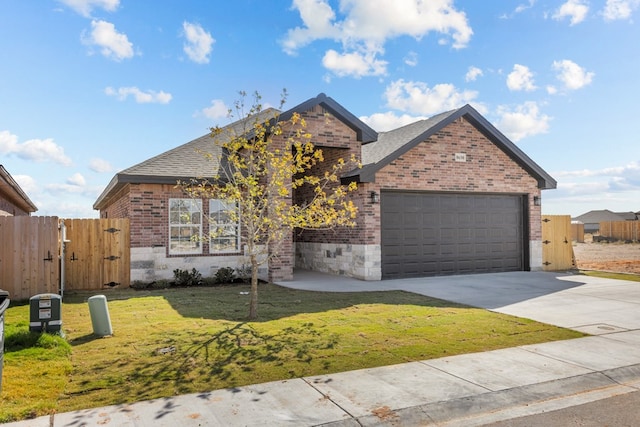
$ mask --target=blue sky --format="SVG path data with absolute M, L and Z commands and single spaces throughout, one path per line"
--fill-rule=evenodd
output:
M 116 172 L 207 133 L 210 126 L 227 124 L 226 110 L 238 99 L 238 91 L 261 92 L 265 104 L 278 105 L 283 87 L 290 93 L 285 109 L 324 92 L 380 132 L 470 103 L 558 181 L 558 189 L 543 192 L 543 213 L 578 215 L 592 209 L 640 211 L 640 124 L 635 107 L 640 96 L 640 0 L 516 0 L 488 1 L 466 0 L 242 0 L 226 1 L 40 0 L 0 0 L 0 161 L 39 208 L 36 214 L 66 217 L 97 217 L 91 206 Z

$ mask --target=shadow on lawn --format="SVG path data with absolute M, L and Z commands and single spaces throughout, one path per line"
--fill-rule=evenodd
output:
M 272 333 L 261 331 L 246 323 L 237 323 L 213 333 L 194 334 L 191 340 L 193 344 L 189 346 L 170 347 L 156 351 L 156 355 L 162 355 L 159 360 L 156 356 L 144 367 L 135 371 L 130 378 L 131 382 L 141 384 L 141 390 L 150 390 L 167 381 L 171 381 L 177 393 L 192 392 L 191 385 L 195 378 L 205 378 L 215 389 L 221 386 L 228 387 L 250 383 L 247 379 L 267 369 L 281 372 L 280 377 L 298 378 L 306 373 L 299 370 L 314 362 L 314 356 L 319 351 L 333 348 L 338 342 L 337 336 L 329 334 L 310 323 L 284 328 Z M 330 367 L 331 360 L 320 361 L 325 370 Z
M 460 304 L 403 291 L 349 292 L 318 292 L 292 289 L 271 284 L 263 284 L 259 286 L 257 322 L 265 322 L 306 313 L 318 313 L 366 304 L 411 305 L 430 307 L 467 307 Z M 247 320 L 249 308 L 249 285 L 237 285 L 228 287 L 212 288 L 191 288 L 162 293 L 162 295 L 176 311 L 185 317 L 241 322 Z

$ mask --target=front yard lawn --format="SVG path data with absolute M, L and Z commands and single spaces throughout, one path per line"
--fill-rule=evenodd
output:
M 542 342 L 580 337 L 580 333 L 532 321 L 404 292 L 328 293 L 293 290 L 273 285 L 260 285 L 259 322 L 244 322 L 248 311 L 248 285 L 136 291 L 131 289 L 65 295 L 62 313 L 66 341 L 58 337 L 44 339 L 28 332 L 29 305 L 13 305 L 6 311 L 6 345 L 0 415 L 1 422 L 60 412 L 285 379 L 373 367 Z M 86 298 L 96 294 L 106 294 L 114 333 L 112 337 L 100 338 L 94 337 Z

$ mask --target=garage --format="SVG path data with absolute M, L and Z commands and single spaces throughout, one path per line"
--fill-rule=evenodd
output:
M 528 269 L 525 253 L 525 234 L 524 200 L 522 195 L 459 193 L 437 193 L 410 191 L 382 191 L 381 196 L 381 245 L 382 279 L 389 279 L 447 275 L 517 271 Z

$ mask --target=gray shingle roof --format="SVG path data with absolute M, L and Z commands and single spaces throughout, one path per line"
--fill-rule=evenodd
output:
M 636 220 L 636 215 L 632 212 L 627 212 L 615 213 L 609 210 L 606 209 L 602 210 L 593 210 L 576 217 L 572 218 L 572 220 L 581 222 L 585 224 L 591 224 L 608 221 L 615 221 Z
M 187 181 L 193 178 L 212 178 L 220 174 L 221 144 L 231 136 L 247 134 L 251 132 L 256 121 L 261 122 L 271 119 L 278 114 L 278 109 L 269 108 L 250 118 L 234 122 L 222 128 L 221 132 L 214 137 L 209 133 L 177 147 L 123 170 L 115 175 L 93 205 L 93 209 L 102 209 L 108 204 L 109 198 L 123 186 L 129 183 L 177 184 L 178 181 Z
M 380 132 L 378 135 L 378 140 L 362 147 L 362 165 L 377 163 L 394 153 L 408 143 L 429 129 L 435 126 L 450 115 L 456 110 L 451 111 L 439 114 L 428 119 L 418 121 L 388 132 Z
M 373 182 L 377 171 L 448 125 L 458 118 L 463 117 L 537 180 L 539 188 L 544 189 L 556 188 L 556 181 L 475 110 L 469 105 L 422 120 L 391 131 L 378 133 L 360 120 L 331 98 L 322 93 L 281 114 L 280 120 L 287 120 L 295 112 L 305 112 L 319 104 L 356 132 L 357 138 L 362 144 L 362 159 L 363 167 L 345 174 L 344 179 L 362 182 Z M 109 205 L 109 200 L 120 188 L 128 183 L 143 183 L 176 184 L 178 180 L 187 180 L 193 178 L 211 178 L 217 175 L 220 170 L 221 149 L 215 140 L 228 137 L 229 133 L 237 135 L 251 133 L 254 116 L 248 120 L 241 120 L 224 127 L 221 135 L 214 137 L 208 134 L 124 170 L 115 175 L 94 204 L 94 209 L 102 209 Z M 273 108 L 261 112 L 260 122 L 275 117 L 278 111 Z

